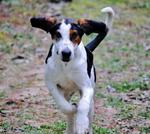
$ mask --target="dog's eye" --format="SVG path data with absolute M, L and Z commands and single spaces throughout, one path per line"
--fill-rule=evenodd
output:
M 60 39 L 62 37 L 60 33 L 60 32 L 57 31 L 55 34 L 55 38 L 58 39 Z
M 75 31 L 73 34 L 72 32 L 70 39 L 73 40 L 77 38 L 78 35 Z

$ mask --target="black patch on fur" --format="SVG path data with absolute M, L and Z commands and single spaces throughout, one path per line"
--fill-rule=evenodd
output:
M 52 53 L 53 43 L 50 47 L 48 54 L 46 58 L 45 62 L 47 65 L 48 58 L 52 56 Z
M 91 71 L 93 64 L 93 55 L 88 48 L 85 47 L 86 52 L 87 56 L 87 70 L 89 78 L 91 77 Z
M 80 38 L 83 36 L 84 32 L 82 28 L 78 25 L 74 23 L 72 23 L 71 26 L 71 30 L 76 30 L 77 31 L 79 36 L 80 36 Z
M 47 32 L 49 32 L 49 28 L 50 28 L 49 24 L 44 17 L 34 17 L 30 19 L 30 20 L 32 27 L 34 27 L 42 29 L 46 31 Z
M 51 33 L 52 37 L 52 39 L 54 35 L 60 27 L 61 24 L 59 23 L 55 25 L 48 31 Z
M 94 51 L 96 47 L 100 44 L 107 34 L 108 33 L 108 29 L 106 26 L 106 29 L 102 32 L 97 35 L 91 42 L 86 45 L 86 46 L 92 53 Z
M 32 27 L 40 28 L 41 29 L 47 31 L 45 32 L 50 32 L 50 30 L 53 25 L 49 22 L 47 20 L 45 17 L 34 17 L 30 19 L 30 20 Z
M 96 84 L 96 71 L 95 66 L 93 66 L 94 74 L 94 81 Z
M 105 23 L 101 22 L 99 22 L 91 20 L 85 20 L 88 22 L 82 25 L 81 26 L 86 34 L 88 35 L 92 33 L 104 33 L 106 31 L 107 27 Z

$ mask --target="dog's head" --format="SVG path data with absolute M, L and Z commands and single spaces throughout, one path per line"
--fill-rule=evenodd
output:
M 84 33 L 88 35 L 94 32 L 95 33 L 99 33 L 101 28 L 106 26 L 104 23 L 100 22 L 96 22 L 91 20 L 81 19 L 77 20 L 76 22 L 71 19 L 65 19 L 61 22 L 57 22 L 57 19 L 53 17 L 45 18 L 47 17 L 34 17 L 29 21 L 31 21 L 31 25 L 34 27 L 39 28 L 51 34 L 53 45 L 54 45 L 56 49 L 56 53 L 60 58 L 61 60 L 65 62 L 69 62 L 71 60 L 75 57 L 75 53 L 78 46 L 81 42 L 82 37 L 84 34 Z

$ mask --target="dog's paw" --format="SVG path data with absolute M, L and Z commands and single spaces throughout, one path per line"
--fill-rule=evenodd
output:
M 72 103 L 72 107 L 73 111 L 72 109 L 73 113 L 75 113 L 77 112 L 77 104 L 76 103 Z
M 89 134 L 89 121 L 88 117 L 81 115 L 83 116 L 79 115 L 81 116 L 77 115 L 76 123 L 75 126 L 75 130 L 76 132 L 74 133 L 79 134 Z

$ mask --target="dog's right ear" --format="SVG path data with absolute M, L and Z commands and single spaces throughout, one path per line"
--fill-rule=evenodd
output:
M 57 23 L 57 19 L 54 17 L 34 17 L 30 19 L 30 20 L 32 27 L 40 28 L 41 29 L 47 32 L 50 32 L 50 29 Z

